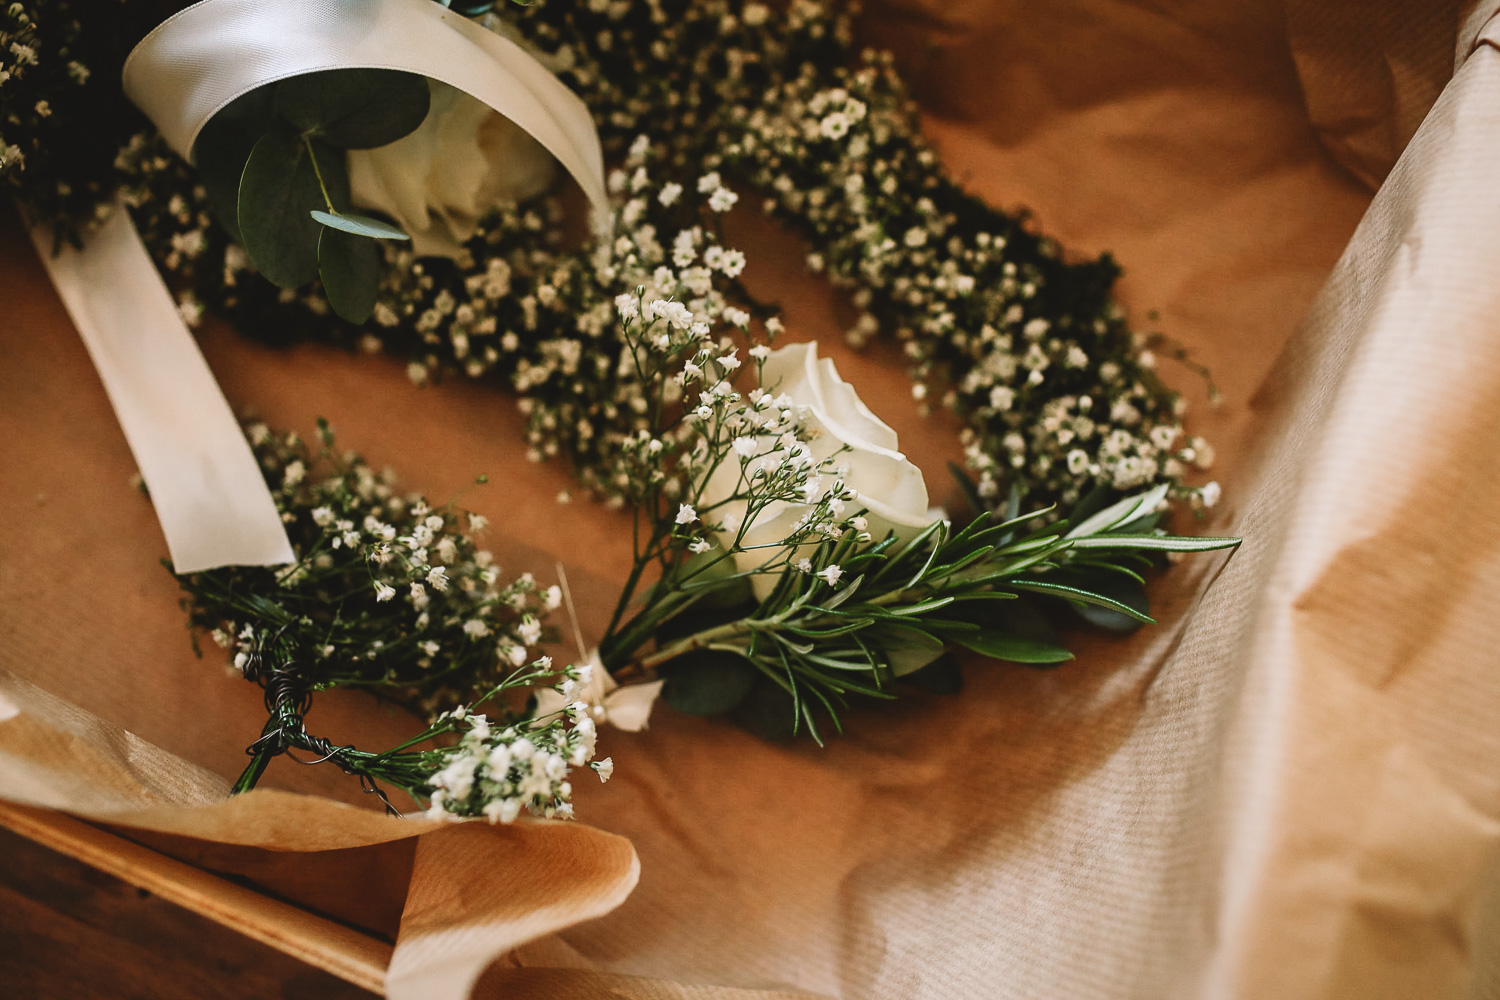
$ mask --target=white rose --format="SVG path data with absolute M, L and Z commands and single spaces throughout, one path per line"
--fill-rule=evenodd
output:
M 552 181 L 556 161 L 531 135 L 472 96 L 440 82 L 428 80 L 432 96 L 430 113 L 416 131 L 381 148 L 348 152 L 352 204 L 360 209 L 381 211 L 394 219 L 412 238 L 412 247 L 418 255 L 457 257 L 462 253 L 462 243 L 473 236 L 479 218 L 500 203 L 525 199 L 543 191 Z
M 769 392 L 788 395 L 795 404 L 806 409 L 806 425 L 812 436 L 809 446 L 814 460 L 825 460 L 847 446 L 834 463 L 848 472 L 839 478 L 858 494 L 846 513 L 866 508 L 867 530 L 876 541 L 893 531 L 900 539 L 909 539 L 933 522 L 922 472 L 899 452 L 896 432 L 873 414 L 859 398 L 853 387 L 841 379 L 832 359 L 818 357 L 816 343 L 789 345 L 771 353 L 763 365 L 762 384 Z M 809 505 L 777 502 L 762 510 L 744 534 L 744 546 L 771 545 L 787 537 L 793 523 L 808 512 Z M 706 508 L 732 497 L 740 478 L 739 462 L 730 460 L 720 466 L 707 484 L 700 506 Z M 713 518 L 724 523 L 720 542 L 726 546 L 732 543 L 745 517 L 746 501 L 737 499 L 713 508 Z M 742 572 L 752 570 L 779 554 L 779 550 L 768 548 L 738 553 L 735 558 Z M 776 582 L 770 573 L 751 577 L 757 597 L 767 597 Z

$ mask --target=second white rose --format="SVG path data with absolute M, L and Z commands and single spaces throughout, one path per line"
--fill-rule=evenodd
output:
M 933 522 L 923 473 L 899 451 L 897 433 L 869 410 L 852 387 L 840 377 L 832 358 L 819 358 L 816 342 L 783 346 L 767 357 L 762 370 L 762 385 L 767 391 L 787 396 L 794 405 L 806 408 L 806 425 L 812 436 L 809 446 L 815 462 L 833 457 L 845 486 L 858 494 L 848 507 L 865 509 L 870 535 L 876 540 L 893 531 L 900 539 L 910 538 Z M 714 505 L 714 519 L 723 523 L 721 544 L 729 545 L 743 526 L 746 502 L 732 498 L 739 480 L 739 468 L 722 467 L 710 479 L 700 501 L 706 506 Z M 778 502 L 761 511 L 743 535 L 742 546 L 773 546 L 791 532 L 793 523 L 806 514 L 810 505 Z M 737 553 L 736 561 L 741 571 L 752 571 L 778 553 L 774 547 Z M 765 597 L 775 585 L 775 576 L 763 574 L 751 578 L 757 597 Z

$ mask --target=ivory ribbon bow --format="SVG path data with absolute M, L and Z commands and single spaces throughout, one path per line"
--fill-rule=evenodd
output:
M 376 68 L 408 71 L 439 80 L 474 96 L 534 136 L 576 179 L 594 206 L 596 227 L 607 228 L 607 197 L 600 143 L 585 104 L 521 47 L 428 0 L 203 0 L 162 23 L 130 53 L 123 74 L 125 92 L 150 117 L 176 152 L 189 157 L 196 137 L 212 116 L 243 93 L 287 77 L 334 68 Z M 292 562 L 293 554 L 278 512 L 232 413 L 123 207 L 79 250 L 50 255 L 50 234 L 37 232 L 39 253 L 97 368 L 148 487 L 176 570 L 184 574 L 226 565 L 274 565 Z
M 659 680 L 622 686 L 604 669 L 596 648 L 585 656 L 587 675 L 572 698 L 588 706 L 590 714 L 596 723 L 610 725 L 623 731 L 638 732 L 646 729 L 652 709 L 661 692 L 665 681 Z M 536 718 L 565 709 L 571 700 L 551 688 L 537 689 Z

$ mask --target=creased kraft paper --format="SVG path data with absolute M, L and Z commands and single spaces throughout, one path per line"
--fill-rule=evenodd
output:
M 488 996 L 944 998 L 1446 1000 L 1500 996 L 1500 885 L 1494 877 L 1500 833 L 1499 514 L 1500 262 L 1500 60 L 1493 24 L 1471 10 L 1401 37 L 1403 4 L 1326 23 L 1267 4 L 927 3 L 878 4 L 860 23 L 869 42 L 896 47 L 945 162 L 991 202 L 1033 206 L 1046 229 L 1079 254 L 1112 249 L 1128 268 L 1121 295 L 1211 367 L 1228 403 L 1212 410 L 1191 375 L 1163 359 L 1160 370 L 1195 401 L 1192 428 L 1215 441 L 1224 506 L 1181 527 L 1248 538 L 1234 558 L 1190 558 L 1153 584 L 1161 625 L 1124 640 L 1080 636 L 1077 660 L 1049 673 L 971 661 L 964 696 L 858 710 L 831 748 L 764 745 L 726 725 L 662 713 L 643 735 L 604 734 L 618 771 L 609 786 L 578 782 L 579 827 L 421 829 L 415 848 L 368 867 L 370 898 L 402 901 L 391 990 L 412 997 Z M 119 810 L 148 792 L 172 803 L 217 796 L 260 727 L 260 693 L 189 652 L 149 507 L 127 488 L 131 462 L 82 350 L 15 227 L 0 231 L 0 430 L 5 449 L 0 514 L 0 667 L 145 742 L 66 736 L 74 777 L 37 766 L 57 749 L 35 727 L 23 753 L 4 741 L 7 780 L 58 800 L 89 794 Z M 508 573 L 567 565 L 590 641 L 629 562 L 624 520 L 585 501 L 553 506 L 566 472 L 525 462 L 520 419 L 502 393 L 456 380 L 425 390 L 408 384 L 401 363 L 310 347 L 275 353 L 211 325 L 200 339 L 231 403 L 307 433 L 323 413 L 342 438 L 437 500 L 457 494 L 496 523 L 486 541 Z M 748 252 L 751 291 L 783 303 L 792 337 L 818 337 L 923 468 L 935 499 L 947 499 L 943 461 L 959 457 L 955 419 L 918 417 L 895 349 L 851 355 L 836 343 L 850 317 L 824 283 L 801 272 L 805 246 L 747 219 L 729 237 Z M 390 821 L 319 799 L 260 793 L 232 806 L 151 805 L 151 823 L 218 837 L 247 825 L 330 843 L 378 840 Z M 1339 115 L 1317 119 L 1309 92 L 1342 85 L 1308 60 L 1391 34 L 1462 56 L 1454 76 L 1391 102 L 1317 98 Z M 413 721 L 355 696 L 320 696 L 308 725 L 340 741 L 373 746 L 409 734 Z M 1375 200 L 1327 123 L 1370 121 L 1365 138 L 1397 134 Z M 271 785 L 355 802 L 361 795 L 337 772 L 275 764 Z

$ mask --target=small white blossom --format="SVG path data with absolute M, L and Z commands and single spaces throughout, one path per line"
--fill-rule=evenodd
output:
M 729 188 L 721 187 L 713 192 L 708 201 L 709 207 L 716 212 L 722 213 L 727 212 L 738 202 L 739 196 Z

